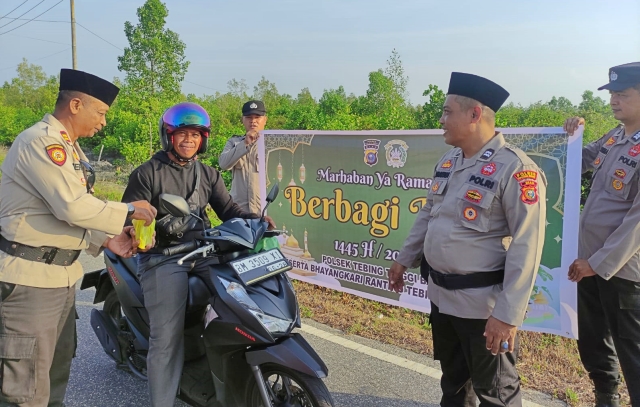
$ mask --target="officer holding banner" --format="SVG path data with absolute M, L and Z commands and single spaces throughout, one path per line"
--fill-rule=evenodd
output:
M 578 258 L 569 268 L 569 280 L 578 282 L 578 347 L 582 362 L 595 386 L 596 407 L 618 406 L 620 398 L 618 391 L 620 380 L 618 362 L 622 369 L 633 406 L 640 406 L 640 334 L 640 195 L 639 191 L 640 121 L 640 62 L 612 67 L 609 71 L 609 83 L 599 88 L 609 90 L 611 107 L 614 115 L 623 125 L 612 130 L 596 141 L 584 147 L 582 157 L 582 172 L 593 170 L 591 190 L 580 218 L 579 251 Z M 565 130 L 571 135 L 585 119 L 575 117 L 565 121 Z
M 430 320 L 432 327 L 435 359 L 440 361 L 442 369 L 442 406 L 475 406 L 471 386 L 484 406 L 520 406 L 522 402 L 519 377 L 515 367 L 518 345 L 516 331 L 523 321 L 540 262 L 544 238 L 546 215 L 546 178 L 534 162 L 521 150 L 507 144 L 502 134 L 495 131 L 495 113 L 507 99 L 509 92 L 493 82 L 478 76 L 454 72 L 451 76 L 448 92 L 440 122 L 444 130 L 445 143 L 455 147 L 444 155 L 436 166 L 432 187 L 411 231 L 389 273 L 390 290 L 402 293 L 406 268 L 419 266 L 424 255 L 430 267 L 428 296 L 431 302 Z

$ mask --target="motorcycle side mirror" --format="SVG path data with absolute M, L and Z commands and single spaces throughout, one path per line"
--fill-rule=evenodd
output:
M 277 196 L 279 192 L 279 185 L 277 182 L 271 189 L 268 194 L 266 198 L 266 201 L 270 203 L 274 201 Z
M 183 197 L 170 194 L 164 193 L 159 196 L 160 204 L 161 208 L 173 216 L 182 217 L 190 214 L 191 212 L 189 206 L 187 202 Z
M 266 198 L 266 204 L 262 212 L 261 218 L 264 219 L 264 215 L 266 210 L 269 205 L 269 204 L 273 202 L 277 196 L 279 191 L 279 184 L 277 183 L 273 185 Z

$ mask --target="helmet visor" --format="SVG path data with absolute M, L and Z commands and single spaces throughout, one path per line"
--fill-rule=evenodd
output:
M 180 127 L 197 127 L 210 129 L 210 118 L 206 111 L 200 106 L 194 103 L 182 103 L 172 107 L 165 112 L 162 119 L 170 132 L 171 132 Z

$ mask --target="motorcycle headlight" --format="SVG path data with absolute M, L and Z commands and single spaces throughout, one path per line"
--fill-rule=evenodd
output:
M 233 297 L 237 301 L 246 309 L 250 312 L 264 325 L 267 330 L 273 334 L 282 333 L 287 333 L 293 321 L 279 318 L 266 314 L 251 298 L 243 286 L 235 282 L 231 282 L 219 277 L 218 278 L 225 288 L 227 293 Z

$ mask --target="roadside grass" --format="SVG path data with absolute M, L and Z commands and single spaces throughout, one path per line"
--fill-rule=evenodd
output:
M 427 314 L 370 300 L 346 293 L 294 280 L 294 284 L 301 309 L 301 315 L 345 332 L 397 346 L 423 355 L 433 355 L 432 335 Z M 522 380 L 523 387 L 549 394 L 574 406 L 593 404 L 592 384 L 580 361 L 575 340 L 549 334 L 521 331 L 518 370 Z M 628 394 L 622 384 L 620 391 L 623 405 L 629 405 Z

